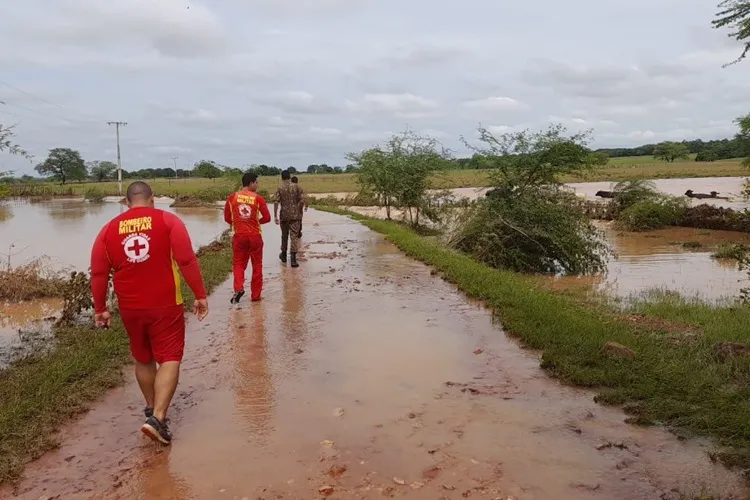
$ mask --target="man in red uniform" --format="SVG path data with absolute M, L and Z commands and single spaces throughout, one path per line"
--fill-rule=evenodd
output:
M 233 234 L 233 262 L 234 294 L 229 302 L 236 305 L 244 294 L 245 273 L 249 260 L 252 265 L 251 290 L 251 301 L 260 301 L 263 283 L 263 242 L 261 225 L 270 222 L 271 218 L 267 204 L 263 197 L 256 193 L 258 186 L 258 175 L 249 172 L 244 174 L 242 179 L 243 189 L 230 195 L 225 205 L 224 212 L 225 221 L 232 226 Z
M 91 286 L 94 302 L 96 326 L 109 327 L 110 317 L 106 303 L 109 274 L 113 270 L 113 282 L 122 321 L 130 339 L 131 353 L 135 361 L 135 375 L 146 402 L 146 420 L 140 431 L 154 440 L 168 445 L 172 437 L 166 422 L 167 411 L 177 386 L 184 347 L 185 322 L 179 270 L 195 295 L 194 311 L 200 321 L 208 314 L 205 287 L 189 235 L 182 221 L 174 214 L 154 208 L 153 192 L 147 183 L 137 181 L 128 186 L 126 197 L 129 209 L 113 219 L 102 228 L 93 246 L 91 258 Z

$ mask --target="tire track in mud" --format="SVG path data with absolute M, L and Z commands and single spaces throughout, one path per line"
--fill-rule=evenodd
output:
M 0 491 L 0 498 L 191 499 L 409 498 L 414 499 L 508 498 L 523 499 L 678 499 L 677 490 L 694 494 L 704 488 L 737 498 L 748 498 L 739 477 L 709 462 L 701 442 L 684 443 L 662 430 L 625 425 L 623 412 L 594 404 L 591 392 L 561 386 L 540 371 L 537 354 L 522 350 L 503 335 L 490 313 L 429 272 L 429 268 L 405 257 L 382 237 L 345 218 L 311 211 L 305 221 L 306 250 L 299 270 L 286 269 L 277 262 L 278 229 L 266 230 L 264 301 L 234 309 L 229 306 L 230 284 L 225 284 L 210 298 L 211 316 L 204 325 L 190 321 L 183 373 L 170 417 L 176 440 L 170 449 L 145 442 L 138 431 L 143 406 L 134 381 L 110 393 L 64 432 L 61 448 L 30 465 L 14 497 L 9 490 Z

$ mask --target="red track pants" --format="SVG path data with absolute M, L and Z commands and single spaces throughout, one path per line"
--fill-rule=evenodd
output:
M 233 263 L 234 291 L 236 292 L 244 289 L 245 273 L 249 261 L 252 266 L 251 291 L 251 300 L 259 300 L 261 296 L 263 281 L 263 248 L 264 244 L 261 235 L 235 234 L 233 238 Z

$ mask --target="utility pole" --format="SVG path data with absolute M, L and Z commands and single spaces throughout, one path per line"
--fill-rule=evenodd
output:
M 120 146 L 119 129 L 121 125 L 124 126 L 128 124 L 126 122 L 114 121 L 109 121 L 107 125 L 115 125 L 116 129 L 117 145 L 117 154 L 118 176 L 118 188 L 119 196 L 122 196 L 122 176 L 121 161 Z
M 176 160 L 180 157 L 171 157 L 174 163 L 175 174 L 175 178 L 177 178 L 177 164 Z

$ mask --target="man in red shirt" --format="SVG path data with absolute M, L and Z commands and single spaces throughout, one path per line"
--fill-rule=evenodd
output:
M 147 183 L 137 181 L 128 186 L 126 197 L 129 209 L 113 219 L 102 228 L 93 246 L 91 258 L 91 286 L 94 302 L 96 326 L 109 327 L 110 319 L 106 301 L 110 271 L 114 271 L 113 282 L 122 321 L 130 339 L 131 353 L 135 361 L 135 375 L 146 402 L 146 420 L 140 431 L 154 440 L 168 445 L 172 437 L 166 421 L 167 412 L 178 383 L 180 365 L 184 352 L 185 322 L 179 270 L 195 295 L 194 312 L 200 321 L 208 315 L 207 296 L 198 262 L 188 233 L 182 221 L 174 214 L 154 208 L 153 192 Z
M 234 294 L 229 302 L 236 305 L 244 294 L 245 272 L 249 261 L 252 265 L 251 292 L 251 301 L 260 301 L 263 283 L 263 242 L 261 225 L 268 223 L 271 219 L 267 204 L 263 197 L 256 193 L 258 186 L 258 175 L 248 172 L 243 175 L 242 180 L 243 188 L 229 196 L 225 205 L 224 212 L 225 221 L 231 225 L 233 233 L 233 262 Z

